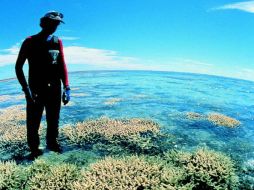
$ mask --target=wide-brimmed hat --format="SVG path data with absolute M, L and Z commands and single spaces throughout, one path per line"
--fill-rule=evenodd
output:
M 54 20 L 59 21 L 62 23 L 65 23 L 63 21 L 63 17 L 64 17 L 62 13 L 55 11 L 49 11 L 49 12 L 45 14 L 42 18 L 46 18 Z

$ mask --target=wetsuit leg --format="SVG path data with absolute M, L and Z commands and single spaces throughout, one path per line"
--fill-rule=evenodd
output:
M 46 107 L 46 111 L 47 129 L 47 133 L 46 137 L 47 145 L 49 146 L 57 144 L 58 132 L 59 123 L 59 119 L 61 104 L 61 85 L 59 85 L 55 86 L 49 87 L 47 91 L 48 93 L 47 99 L 45 107 Z
M 27 103 L 27 141 L 31 152 L 37 151 L 39 146 L 40 141 L 39 139 L 39 135 L 38 133 L 42 115 L 44 107 L 42 103 L 41 102 L 38 102 L 34 103 Z

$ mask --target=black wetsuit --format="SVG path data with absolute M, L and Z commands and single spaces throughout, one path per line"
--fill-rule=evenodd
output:
M 57 143 L 59 118 L 61 103 L 61 80 L 64 86 L 68 86 L 68 78 L 66 66 L 63 53 L 63 48 L 61 40 L 54 36 L 51 36 L 47 39 L 39 33 L 39 34 L 29 37 L 23 42 L 16 65 L 16 71 L 17 77 L 23 89 L 27 87 L 27 83 L 24 76 L 22 68 L 25 60 L 28 59 L 29 69 L 29 74 L 28 83 L 33 95 L 34 102 L 27 102 L 27 136 L 28 144 L 32 152 L 33 151 L 37 151 L 39 144 L 39 137 L 38 132 L 44 107 L 46 111 L 47 131 L 46 141 L 47 139 L 47 145 L 52 146 Z

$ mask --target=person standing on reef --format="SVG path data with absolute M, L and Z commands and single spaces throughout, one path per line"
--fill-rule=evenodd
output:
M 62 41 L 56 36 L 52 35 L 56 30 L 60 23 L 63 23 L 63 14 L 55 11 L 50 11 L 40 19 L 40 25 L 42 29 L 38 34 L 26 38 L 21 47 L 16 63 L 15 69 L 18 80 L 21 85 L 25 95 L 27 104 L 26 115 L 27 113 L 27 141 L 31 152 L 30 156 L 33 159 L 43 154 L 42 150 L 39 149 L 40 140 L 38 133 L 44 107 L 46 111 L 47 131 L 46 137 L 47 149 L 56 152 L 61 153 L 62 149 L 57 140 L 58 136 L 59 118 L 61 103 L 61 95 L 64 106 L 70 101 L 70 88 L 69 86 L 67 69 L 64 58 Z M 23 68 L 26 58 L 28 61 L 29 70 L 28 75 L 28 84 L 24 75 Z M 63 84 L 63 95 L 61 91 L 61 81 Z

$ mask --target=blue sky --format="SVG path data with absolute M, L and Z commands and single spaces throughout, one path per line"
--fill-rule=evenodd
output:
M 1 0 L 0 13 L 1 36 L 0 47 L 0 79 L 16 76 L 13 69 L 21 43 L 28 36 L 40 32 L 39 20 L 48 10 L 56 10 L 63 13 L 65 23 L 59 27 L 56 34 L 63 39 L 64 49 L 69 71 L 82 70 L 113 70 L 117 69 L 144 70 L 155 70 L 200 73 L 254 80 L 254 1 L 227 0 L 102 0 L 19 0 Z

